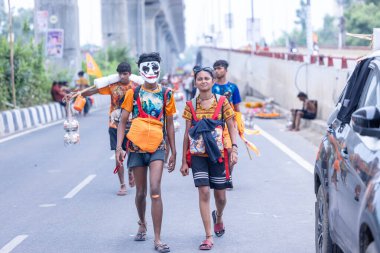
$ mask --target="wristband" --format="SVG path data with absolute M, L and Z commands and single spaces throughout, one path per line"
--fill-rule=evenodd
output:
M 238 148 L 237 144 L 232 144 L 232 147 L 234 147 Z
M 116 151 L 121 151 L 122 149 L 122 147 L 116 147 Z

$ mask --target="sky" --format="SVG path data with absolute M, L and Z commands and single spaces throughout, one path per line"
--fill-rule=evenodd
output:
M 260 24 L 261 36 L 269 43 L 282 34 L 282 31 L 292 31 L 296 17 L 296 10 L 299 6 L 300 0 L 184 0 L 185 6 L 185 25 L 186 41 L 187 45 L 196 45 L 203 42 L 203 34 L 211 34 L 211 28 L 214 27 L 214 34 L 221 34 L 218 45 L 227 47 L 231 44 L 234 48 L 248 43 L 246 32 L 247 26 L 247 18 L 251 18 L 251 2 L 253 2 L 254 15 L 255 19 L 260 19 Z M 102 44 L 101 31 L 101 14 L 100 10 L 101 0 L 78 0 L 80 27 L 80 44 L 83 45 L 89 43 L 100 45 Z M 311 9 L 312 25 L 314 30 L 323 26 L 323 17 L 327 14 L 334 14 L 335 4 L 336 0 L 311 0 Z M 33 8 L 34 0 L 16 0 L 12 1 L 11 5 L 16 7 Z M 231 7 L 233 26 L 231 30 L 226 28 L 225 19 L 227 13 L 229 13 L 229 6 Z

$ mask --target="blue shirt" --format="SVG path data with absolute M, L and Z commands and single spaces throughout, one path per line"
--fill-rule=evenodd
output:
M 212 93 L 216 94 L 223 95 L 227 92 L 229 92 L 232 94 L 229 99 L 230 100 L 228 101 L 234 105 L 241 103 L 242 101 L 241 99 L 239 90 L 236 84 L 229 82 L 225 83 L 227 84 L 221 84 L 215 83 L 212 88 Z

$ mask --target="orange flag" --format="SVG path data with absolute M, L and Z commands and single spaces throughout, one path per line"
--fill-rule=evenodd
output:
M 98 78 L 102 77 L 102 73 L 99 67 L 93 58 L 89 53 L 86 53 L 86 61 L 87 71 L 88 75 L 90 75 L 94 76 Z

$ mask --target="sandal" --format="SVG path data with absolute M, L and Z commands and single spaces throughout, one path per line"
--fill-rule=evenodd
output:
M 127 189 L 120 189 L 117 193 L 118 196 L 123 196 L 127 195 Z M 122 187 L 126 185 L 124 184 L 119 185 Z
M 158 243 L 154 242 L 155 245 L 154 246 L 155 250 L 159 252 L 160 253 L 165 253 L 170 252 L 170 248 L 167 244 L 160 242 L 162 243 Z
M 208 238 L 212 237 L 212 235 L 206 236 L 206 239 L 203 241 L 202 242 L 199 247 L 199 250 L 211 250 L 213 247 L 213 242 L 211 242 Z
M 143 232 L 139 232 L 135 235 L 134 240 L 135 241 L 146 241 L 146 236 L 147 228 L 146 224 L 147 226 L 146 222 L 144 223 L 140 221 L 138 221 L 138 224 L 140 227 L 143 226 L 145 227 L 145 231 Z
M 214 232 L 217 237 L 219 237 L 223 236 L 225 232 L 225 228 L 223 223 L 218 223 L 218 224 L 216 223 L 217 219 L 217 217 L 221 217 L 223 215 L 218 215 L 215 209 L 212 213 L 212 215 L 214 226 Z

